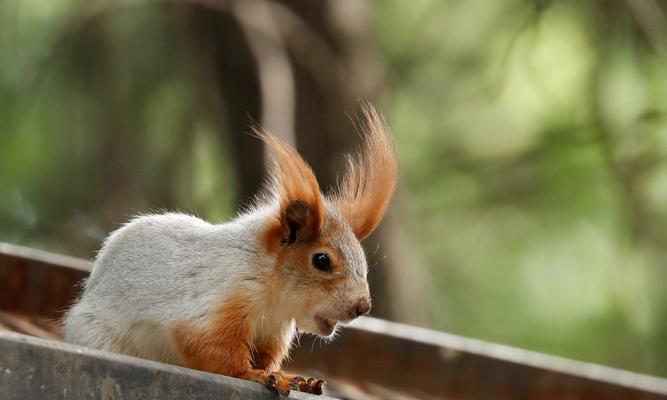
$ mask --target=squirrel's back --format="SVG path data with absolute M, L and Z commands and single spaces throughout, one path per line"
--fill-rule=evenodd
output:
M 227 224 L 214 225 L 190 215 L 174 213 L 139 216 L 135 218 L 108 236 L 97 256 L 83 296 L 68 313 L 64 327 L 66 340 L 81 345 L 169 362 L 176 362 L 169 348 L 171 325 L 177 321 L 195 321 L 241 280 L 250 273 L 247 269 L 257 254 L 255 241 L 251 234 L 253 224 L 238 224 L 233 221 Z M 108 340 L 114 336 L 118 340 Z

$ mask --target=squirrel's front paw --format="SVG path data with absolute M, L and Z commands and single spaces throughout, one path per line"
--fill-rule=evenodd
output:
M 292 379 L 291 383 L 296 385 L 300 391 L 313 394 L 320 395 L 323 393 L 323 387 L 326 383 L 324 380 L 311 378 L 307 380 L 300 376 L 296 376 Z
M 266 387 L 270 389 L 275 390 L 282 395 L 287 396 L 291 390 L 296 390 L 317 395 L 321 395 L 323 392 L 323 387 L 326 383 L 324 380 L 311 378 L 307 379 L 300 376 L 295 376 L 285 375 L 280 372 L 274 372 L 272 373 L 266 373 L 262 376 L 262 380 Z
M 265 386 L 270 389 L 275 390 L 279 393 L 284 396 L 288 396 L 291 390 L 299 390 L 299 387 L 293 382 L 286 379 L 282 376 L 278 374 L 269 374 L 266 379 Z

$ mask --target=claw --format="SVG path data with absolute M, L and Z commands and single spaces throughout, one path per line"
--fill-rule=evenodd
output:
M 305 380 L 300 382 L 299 381 L 298 387 L 299 385 L 299 390 L 302 392 L 308 393 L 312 393 L 312 391 L 310 386 Z
M 321 395 L 323 392 L 323 385 L 327 384 L 326 383 L 324 380 L 320 379 L 312 384 L 311 385 L 312 393 L 317 395 Z
M 270 374 L 267 378 L 265 384 L 266 387 L 277 392 L 283 396 L 288 396 L 291 390 L 300 390 L 297 384 L 292 382 L 288 382 L 283 378 L 279 375 L 274 374 Z
M 277 384 L 277 380 L 276 376 L 270 374 L 265 384 L 266 387 L 272 390 L 278 390 L 276 386 Z
M 295 376 L 291 382 L 296 385 L 301 392 L 310 393 L 320 395 L 323 393 L 323 387 L 327 382 L 321 379 L 316 380 L 316 379 L 311 377 L 307 380 L 300 376 Z

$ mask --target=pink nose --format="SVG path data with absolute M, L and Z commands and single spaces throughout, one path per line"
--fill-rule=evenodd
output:
M 358 301 L 353 310 L 356 317 L 363 315 L 364 315 L 369 313 L 371 309 L 371 299 L 368 297 L 364 297 Z

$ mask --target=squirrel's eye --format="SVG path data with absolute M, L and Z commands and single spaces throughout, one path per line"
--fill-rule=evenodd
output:
M 328 255 L 324 253 L 316 253 L 313 257 L 312 262 L 313 266 L 318 269 L 327 272 L 331 272 L 331 264 L 330 259 Z

